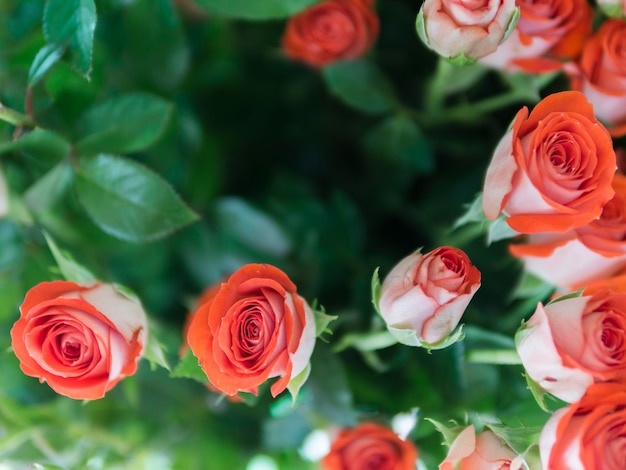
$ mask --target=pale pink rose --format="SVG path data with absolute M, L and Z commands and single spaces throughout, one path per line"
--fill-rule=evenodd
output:
M 460 58 L 464 59 L 475 60 L 493 52 L 513 28 L 517 19 L 517 8 L 514 0 L 426 0 L 423 4 L 418 15 L 417 26 L 418 33 L 423 42 L 430 48 L 445 58 L 452 59 Z
M 561 60 L 573 59 L 579 54 L 585 40 L 591 35 L 593 12 L 586 0 L 548 0 L 539 2 L 532 0 L 521 0 L 519 4 L 520 12 L 520 18 L 512 34 L 499 46 L 495 52 L 482 58 L 480 63 L 501 69 L 521 69 L 527 72 L 536 73 L 561 69 Z
M 626 62 L 624 58 L 624 51 L 626 47 L 626 20 L 609 19 L 604 21 L 596 33 L 585 44 L 577 67 L 568 68 L 572 88 L 583 92 L 594 107 L 595 115 L 606 124 L 613 136 L 620 136 L 626 134 Z
M 547 470 L 623 470 L 626 466 L 626 388 L 621 384 L 601 383 L 592 385 L 579 402 L 558 410 L 552 415 L 543 428 L 539 440 L 539 445 L 542 467 Z
M 517 351 L 528 376 L 544 390 L 569 403 L 579 400 L 591 384 L 598 382 L 623 380 L 626 375 L 626 295 L 603 290 L 592 295 L 558 300 L 544 306 L 540 303 L 531 318 L 516 334 Z
M 523 261 L 525 270 L 553 284 L 574 290 L 589 283 L 614 275 L 626 267 L 626 176 L 618 173 L 614 175 L 612 186 L 615 192 L 613 198 L 605 205 L 599 218 L 586 225 L 561 234 L 557 233 L 546 233 L 530 235 L 525 243 L 510 246 L 510 252 Z
M 399 262 L 386 277 L 382 285 L 378 307 L 381 315 L 391 330 L 401 330 L 410 333 L 409 337 L 425 343 L 434 344 L 444 339 L 454 330 L 471 299 L 480 286 L 480 272 L 473 266 L 465 253 L 460 249 L 444 246 L 425 254 L 417 252 L 408 256 Z
M 439 466 L 439 470 L 518 470 L 522 468 L 523 458 L 518 455 L 490 430 L 486 430 L 476 436 L 474 425 L 470 425 L 462 431 L 451 445 L 445 460 Z

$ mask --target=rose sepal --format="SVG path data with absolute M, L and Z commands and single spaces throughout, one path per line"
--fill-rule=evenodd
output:
M 403 329 L 395 328 L 391 326 L 387 326 L 388 330 L 397 341 L 397 342 L 408 346 L 423 347 L 429 351 L 443 349 L 463 340 L 465 338 L 465 334 L 463 331 L 463 324 L 460 324 L 450 335 L 439 341 L 434 343 L 430 343 L 420 340 L 417 336 L 417 331 L 410 329 Z

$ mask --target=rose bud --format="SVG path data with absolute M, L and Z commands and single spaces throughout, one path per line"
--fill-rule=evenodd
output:
M 494 220 L 501 214 L 505 214 L 507 224 L 517 232 L 528 234 L 544 232 L 562 232 L 585 225 L 601 215 L 603 207 L 615 195 L 611 185 L 616 166 L 616 158 L 611 137 L 606 129 L 596 120 L 592 106 L 579 91 L 567 91 L 549 95 L 536 105 L 531 114 L 525 106 L 518 112 L 510 129 L 500 141 L 487 170 L 483 195 L 483 209 L 488 219 Z
M 509 470 L 518 470 L 522 468 L 523 459 L 518 455 L 490 430 L 485 430 L 477 436 L 473 425 L 469 425 L 460 433 L 451 445 L 448 454 L 445 459 L 439 466 L 439 470 L 475 470 L 480 469 Z
M 433 345 L 445 339 L 454 330 L 471 299 L 480 286 L 481 275 L 477 268 L 473 266 L 465 253 L 460 249 L 444 246 L 425 254 L 419 252 L 409 255 L 398 263 L 385 278 L 380 291 L 378 310 L 392 332 L 408 333 L 405 341 L 398 340 L 410 345 Z
M 41 382 L 47 382 L 52 389 L 58 393 L 75 399 L 90 400 L 101 398 L 123 378 L 136 372 L 138 360 L 143 353 L 147 335 L 147 318 L 140 304 L 120 292 L 112 285 L 100 283 L 89 286 L 82 286 L 72 282 L 55 281 L 41 283 L 28 291 L 20 308 L 21 315 L 11 330 L 12 347 L 20 363 L 21 370 L 27 375 L 39 378 Z
M 550 0 L 542 2 L 531 0 L 521 0 L 519 4 L 520 12 L 519 21 L 511 34 L 498 48 L 494 53 L 482 58 L 481 63 L 495 68 L 513 70 L 522 70 L 528 73 L 537 73 L 560 70 L 564 60 L 571 60 L 578 56 L 585 42 L 592 33 L 593 10 L 586 0 Z
M 626 47 L 626 20 L 608 19 L 602 23 L 599 29 L 585 44 L 577 68 L 569 69 L 572 89 L 583 92 L 589 101 L 593 105 L 596 116 L 608 127 L 611 134 L 616 137 L 626 134 L 626 63 L 623 52 Z
M 418 453 L 412 442 L 400 439 L 391 429 L 374 423 L 364 423 L 354 428 L 342 430 L 333 442 L 330 451 L 321 461 L 322 468 L 329 470 L 361 470 L 366 469 L 415 470 Z
M 372 1 L 366 0 L 328 0 L 316 4 L 295 15 L 289 19 L 282 40 L 282 47 L 285 53 L 289 58 L 303 62 L 315 67 L 320 67 L 336 61 L 359 58 L 369 51 L 377 38 L 379 29 L 379 20 Z
M 558 410 L 550 417 L 540 434 L 539 445 L 542 467 L 551 470 L 621 470 L 625 468 L 626 444 L 625 434 L 626 426 L 626 387 L 620 384 L 603 383 L 592 385 L 579 402 Z
M 501 42 L 508 36 L 515 26 L 519 13 L 515 0 L 425 0 L 419 12 L 416 23 L 416 28 L 419 36 L 425 45 L 441 56 L 454 62 L 461 64 L 474 61 L 495 51 Z
M 290 381 L 300 374 L 308 371 L 310 357 L 313 351 L 316 335 L 314 313 L 305 300 L 296 293 L 296 287 L 284 272 L 273 266 L 262 264 L 250 264 L 242 267 L 221 284 L 218 290 L 200 306 L 192 318 L 187 335 L 187 341 L 208 379 L 215 388 L 227 395 L 234 395 L 240 391 L 257 394 L 259 386 L 271 378 L 280 377 L 271 387 L 271 393 L 274 397 L 286 389 Z
M 605 205 L 599 218 L 582 227 L 560 234 L 548 233 L 530 235 L 526 243 L 512 245 L 508 248 L 512 254 L 523 261 L 525 270 L 546 281 L 558 286 L 574 290 L 591 282 L 611 276 L 626 268 L 626 176 L 615 173 L 612 186 L 615 192 L 614 197 Z
M 558 300 L 552 302 L 545 306 L 539 304 L 534 314 L 518 332 L 516 336 L 517 351 L 528 376 L 544 390 L 569 403 L 579 400 L 592 383 L 608 381 L 623 381 L 626 376 L 626 295 L 603 289 L 592 295 Z

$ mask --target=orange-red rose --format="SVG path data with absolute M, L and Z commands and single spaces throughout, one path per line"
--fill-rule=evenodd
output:
M 624 57 L 626 46 L 626 20 L 608 19 L 602 23 L 599 29 L 585 44 L 577 69 L 573 70 L 571 77 L 571 85 L 573 89 L 578 90 L 584 93 L 593 106 L 596 116 L 606 124 L 613 136 L 620 136 L 626 134 L 626 61 Z
M 379 27 L 379 20 L 371 0 L 327 0 L 313 6 L 296 15 L 289 19 L 282 40 L 282 46 L 285 53 L 290 58 L 304 62 L 315 67 L 320 67 L 335 61 L 358 58 L 364 55 L 373 45 L 378 35 Z
M 272 377 L 281 377 L 271 387 L 272 396 L 276 396 L 284 390 L 292 379 L 307 369 L 316 337 L 314 314 L 304 299 L 296 294 L 296 287 L 284 272 L 273 266 L 262 264 L 250 264 L 242 267 L 209 296 L 194 315 L 188 330 L 187 341 L 209 381 L 224 394 L 233 395 L 241 391 L 257 394 L 259 386 Z
M 333 442 L 330 451 L 321 461 L 322 467 L 327 470 L 361 470 L 366 469 L 389 470 L 415 470 L 418 453 L 412 442 L 400 439 L 391 429 L 374 423 L 364 423 L 354 428 L 342 430 Z
M 404 344 L 417 345 L 423 342 L 433 344 L 445 339 L 457 325 L 471 299 L 480 286 L 481 275 L 477 268 L 473 266 L 465 253 L 460 249 L 444 246 L 425 254 L 417 252 L 406 257 L 397 264 L 385 278 L 381 288 L 378 310 L 392 333 L 407 333 Z
M 616 159 L 611 137 L 606 129 L 596 120 L 593 108 L 581 92 L 567 91 L 550 95 L 537 104 L 530 115 L 526 107 L 519 111 L 510 129 L 497 146 L 486 174 L 483 196 L 483 208 L 487 217 L 492 220 L 504 213 L 509 226 L 520 233 L 561 232 L 584 225 L 599 217 L 604 206 L 614 195 L 611 184 L 616 167 Z
M 100 398 L 124 377 L 134 374 L 145 345 L 147 333 L 147 319 L 142 307 L 137 301 L 122 294 L 112 285 L 99 283 L 89 286 L 82 286 L 72 282 L 55 281 L 41 283 L 29 290 L 20 308 L 21 316 L 11 330 L 12 346 L 24 373 L 46 382 L 58 393 L 76 399 L 92 400 Z
M 623 470 L 626 466 L 626 389 L 623 385 L 603 383 L 591 386 L 579 402 L 558 410 L 550 418 L 542 430 L 539 441 L 542 468 L 552 470 Z

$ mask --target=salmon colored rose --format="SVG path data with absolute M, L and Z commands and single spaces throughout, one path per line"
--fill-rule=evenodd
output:
M 582 227 L 560 234 L 551 233 L 530 235 L 526 243 L 510 246 L 510 252 L 523 261 L 525 270 L 555 285 L 575 290 L 587 284 L 613 275 L 626 268 L 626 175 L 615 174 L 612 185 L 615 192 L 614 197 L 604 206 L 601 217 Z
M 586 40 L 591 36 L 592 28 L 593 10 L 586 0 L 548 0 L 539 2 L 532 0 L 520 0 L 520 18 L 510 37 L 503 42 L 494 53 L 481 59 L 481 63 L 498 69 L 521 70 L 530 73 L 536 73 L 559 70 L 564 60 L 572 60 L 578 56 Z
M 620 136 L 626 134 L 626 20 L 608 19 L 602 23 L 598 31 L 585 44 L 577 67 L 570 70 L 571 88 L 583 92 L 594 108 L 596 116 L 607 125 L 612 136 Z
M 326 470 L 361 470 L 366 469 L 389 470 L 415 470 L 418 453 L 412 442 L 400 439 L 391 429 L 374 423 L 364 423 L 354 428 L 342 430 L 334 440 L 328 454 L 321 460 L 321 466 Z
M 439 470 L 477 470 L 481 469 L 488 470 L 518 470 L 522 468 L 523 458 L 518 455 L 490 430 L 485 430 L 477 436 L 473 425 L 469 425 L 460 433 L 451 445 L 448 454 L 445 459 L 439 466 Z
M 427 0 L 423 3 L 418 16 L 416 26 L 418 34 L 427 47 L 433 50 L 443 57 L 452 60 L 468 60 L 472 61 L 485 56 L 494 52 L 515 26 L 519 13 L 515 0 Z
M 227 395 L 234 395 L 239 392 L 258 393 L 258 387 L 272 377 L 281 377 L 271 387 L 272 396 L 276 396 L 286 389 L 291 379 L 308 370 L 309 360 L 313 350 L 316 335 L 314 313 L 305 300 L 296 293 L 296 287 L 284 272 L 273 266 L 264 264 L 250 264 L 242 267 L 221 284 L 216 293 L 198 308 L 191 321 L 187 336 L 187 342 L 211 384 Z
M 54 281 L 41 283 L 28 291 L 20 308 L 21 315 L 11 330 L 12 347 L 20 363 L 21 370 L 27 375 L 39 378 L 41 382 L 47 382 L 52 389 L 58 393 L 75 399 L 90 400 L 101 398 L 123 378 L 134 374 L 145 346 L 147 334 L 147 318 L 140 304 L 120 292 L 112 285 L 100 283 L 89 286 L 82 286 L 72 282 Z
M 544 390 L 569 403 L 579 400 L 592 383 L 608 381 L 624 381 L 626 377 L 626 294 L 603 290 L 592 295 L 553 301 L 545 306 L 539 304 L 534 314 L 516 335 L 517 351 L 528 376 Z
M 481 276 L 477 268 L 473 266 L 465 253 L 460 249 L 444 246 L 425 254 L 418 252 L 407 256 L 397 264 L 385 278 L 381 288 L 378 309 L 390 330 L 399 341 L 409 345 L 434 344 L 444 340 L 455 328 L 473 296 L 480 286 Z
M 616 167 L 616 157 L 609 132 L 595 119 L 593 108 L 581 92 L 567 91 L 549 95 L 536 105 L 531 114 L 525 106 L 517 113 L 511 128 L 499 142 L 487 171 L 483 195 L 483 208 L 487 217 L 493 220 L 503 213 L 509 226 L 520 233 L 561 232 L 584 225 L 599 217 L 605 204 L 613 197 L 614 192 L 611 184 Z
M 621 470 L 626 468 L 626 387 L 620 384 L 602 383 L 592 385 L 579 402 L 558 410 L 552 415 L 542 430 L 539 440 L 540 455 L 543 468 L 553 470 Z
M 379 30 L 379 20 L 371 0 L 327 0 L 312 6 L 289 19 L 282 40 L 282 47 L 285 53 L 289 58 L 304 62 L 314 67 L 321 67 L 336 61 L 359 58 L 365 54 L 373 45 L 377 38 Z
M 626 269 L 625 271 L 621 271 L 615 275 L 607 278 L 592 282 L 590 282 L 584 290 L 582 295 L 591 295 L 601 290 L 608 289 L 614 292 L 619 293 L 626 293 Z

